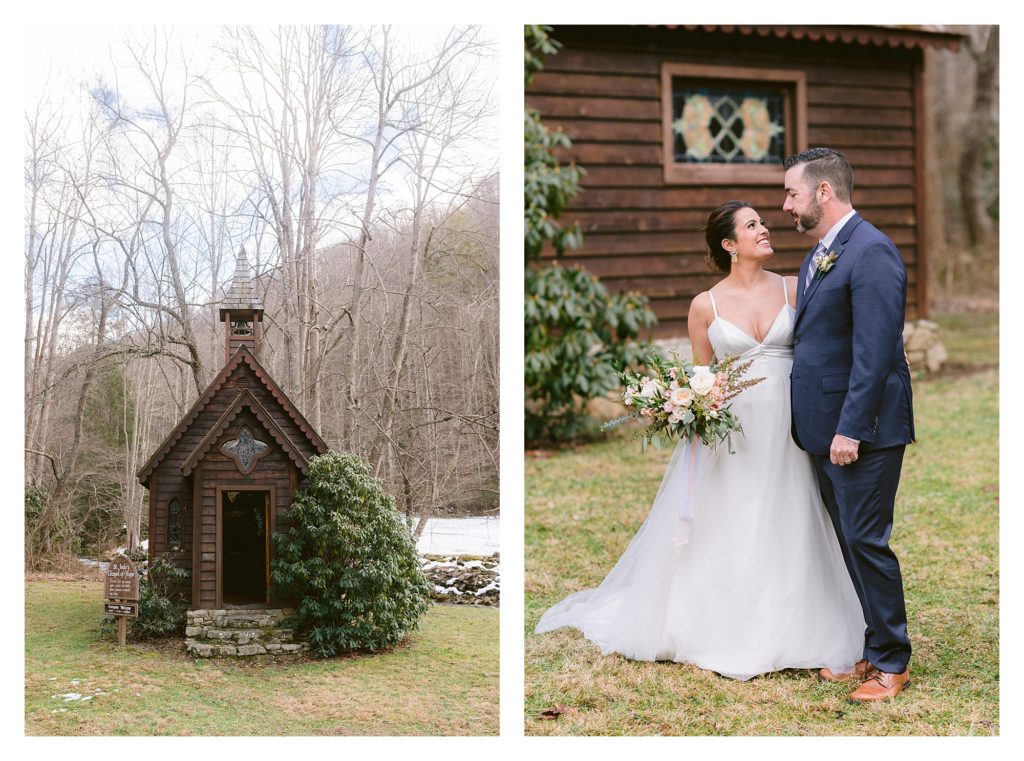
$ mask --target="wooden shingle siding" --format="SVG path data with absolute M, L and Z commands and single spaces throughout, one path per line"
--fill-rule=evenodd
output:
M 923 313 L 919 301 L 924 289 L 917 277 L 920 235 L 918 171 L 921 159 L 916 68 L 922 59 L 921 50 L 760 36 L 631 27 L 554 27 L 553 35 L 565 48 L 549 57 L 527 91 L 526 104 L 539 110 L 548 128 L 561 129 L 573 140 L 573 147 L 557 152 L 562 162 L 577 161 L 586 171 L 581 192 L 562 216 L 564 222 L 580 221 L 585 236 L 582 248 L 566 252 L 563 264 L 579 263 L 601 279 L 611 291 L 638 290 L 649 296 L 659 321 L 654 335 L 685 335 L 690 300 L 722 277 L 709 271 L 704 261 L 703 225 L 710 211 L 728 199 L 751 201 L 769 225 L 776 253 L 769 267 L 782 274 L 795 274 L 812 241 L 794 231 L 791 217 L 783 212 L 783 170 L 779 167 L 777 184 L 700 185 L 663 181 L 661 65 L 671 63 L 801 70 L 806 78 L 808 146 L 826 145 L 841 150 L 853 164 L 855 176 L 854 206 L 898 244 L 909 271 L 908 318 Z M 541 256 L 555 256 L 548 246 Z

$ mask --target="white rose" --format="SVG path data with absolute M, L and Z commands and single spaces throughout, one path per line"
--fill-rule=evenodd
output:
M 653 379 L 648 378 L 643 381 L 641 392 L 641 396 L 648 398 L 652 398 L 659 395 L 664 388 Z
M 703 395 L 709 393 L 715 385 L 716 380 L 716 376 L 710 372 L 709 367 L 705 366 L 698 366 L 694 368 L 694 373 L 690 380 L 690 386 L 695 393 Z
M 679 407 L 689 407 L 694 397 L 694 392 L 688 388 L 678 388 L 673 390 L 670 396 L 670 401 L 675 405 Z

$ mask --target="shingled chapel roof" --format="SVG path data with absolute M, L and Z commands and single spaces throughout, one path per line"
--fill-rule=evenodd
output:
M 232 283 L 227 292 L 220 308 L 220 316 L 222 320 L 226 312 L 233 312 L 255 310 L 263 311 L 263 306 L 261 300 L 256 290 L 250 265 L 248 261 L 244 247 L 241 247 L 236 256 L 236 263 Z
M 150 478 L 153 473 L 200 414 L 215 397 L 235 371 L 243 364 L 247 365 L 295 425 L 298 433 L 305 438 L 319 455 L 328 451 L 328 446 L 282 390 L 277 385 L 251 352 L 244 346 L 239 348 L 214 380 L 137 474 L 139 482 L 148 487 Z M 269 432 L 303 473 L 307 472 L 308 462 L 296 445 L 281 428 L 273 424 L 265 409 L 257 403 L 249 391 L 239 391 L 234 395 L 227 412 L 220 417 L 214 429 L 219 434 L 238 413 L 242 406 L 249 407 L 268 428 Z M 182 467 L 183 475 L 190 473 L 196 462 L 209 448 L 213 440 L 206 436 L 198 447 L 192 451 Z

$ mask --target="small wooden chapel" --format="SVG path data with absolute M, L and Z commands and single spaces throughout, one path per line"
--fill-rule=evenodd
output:
M 149 492 L 149 560 L 162 555 L 178 567 L 191 570 L 191 587 L 178 590 L 192 609 L 219 609 L 229 606 L 280 606 L 287 601 L 275 599 L 270 583 L 271 534 L 288 530 L 284 516 L 295 490 L 307 476 L 309 459 L 328 450 L 327 445 L 259 362 L 264 309 L 256 291 L 244 249 L 238 251 L 234 276 L 218 314 L 224 326 L 224 367 L 138 473 L 138 480 Z

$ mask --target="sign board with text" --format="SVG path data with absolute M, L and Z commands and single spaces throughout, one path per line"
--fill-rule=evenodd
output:
M 110 615 L 134 617 L 138 617 L 138 604 L 133 602 L 127 603 L 120 603 L 104 602 L 104 613 Z
M 108 568 L 104 585 L 104 597 L 109 600 L 138 601 L 139 597 L 139 575 L 133 562 L 124 555 L 118 555 L 111 562 Z

